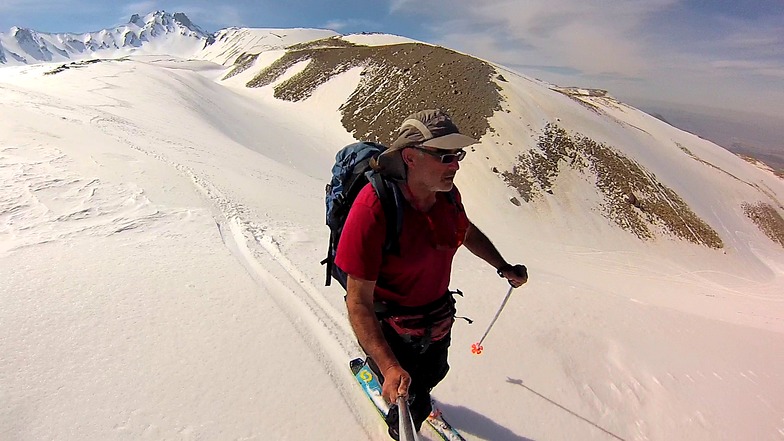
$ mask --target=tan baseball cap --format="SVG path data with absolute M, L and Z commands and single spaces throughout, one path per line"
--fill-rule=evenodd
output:
M 399 136 L 392 144 L 390 148 L 396 150 L 419 145 L 438 149 L 453 150 L 463 148 L 478 143 L 479 141 L 461 134 L 448 115 L 439 109 L 430 109 L 414 113 L 404 120 L 398 132 Z
M 398 137 L 386 151 L 379 156 L 377 164 L 383 174 L 394 179 L 404 180 L 406 174 L 400 151 L 406 148 L 422 146 L 445 150 L 455 150 L 479 143 L 476 139 L 460 134 L 458 129 L 447 114 L 440 109 L 429 109 L 417 112 L 407 117 L 403 122 L 398 130 Z

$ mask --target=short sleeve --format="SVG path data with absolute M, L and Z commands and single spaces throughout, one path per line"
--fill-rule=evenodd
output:
M 335 262 L 337 266 L 348 274 L 357 278 L 374 281 L 378 279 L 380 269 L 382 262 L 382 252 L 386 231 L 386 224 L 382 207 L 371 186 L 367 185 L 359 194 L 353 204 L 346 221 L 339 242 Z

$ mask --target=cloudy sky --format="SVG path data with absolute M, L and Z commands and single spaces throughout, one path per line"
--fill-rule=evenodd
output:
M 286 0 L 227 0 L 216 6 L 208 0 L 182 1 L 151 0 L 133 3 L 115 1 L 87 2 L 80 0 L 3 0 L 0 4 L 0 32 L 6 32 L 13 26 L 27 27 L 43 32 L 88 32 L 126 22 L 132 13 L 144 14 L 157 9 L 186 13 L 194 23 L 211 32 L 229 26 L 266 27 L 307 27 L 328 28 L 345 33 L 365 31 L 397 34 L 456 49 L 502 64 L 533 77 L 559 84 L 608 89 L 611 94 L 635 105 L 657 101 L 765 114 L 772 118 L 784 115 L 784 0 L 463 0 L 425 3 L 412 0 Z

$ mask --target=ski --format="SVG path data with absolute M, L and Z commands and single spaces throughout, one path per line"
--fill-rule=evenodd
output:
M 441 437 L 445 441 L 466 441 L 462 435 L 444 419 L 443 414 L 437 407 L 434 401 L 432 405 L 433 410 L 426 421 Z
M 389 404 L 382 398 L 382 387 L 377 375 L 363 359 L 357 358 L 350 361 L 349 365 L 353 374 L 363 390 L 373 403 L 381 416 L 385 417 L 389 409 Z M 433 410 L 426 421 L 432 430 L 444 441 L 466 441 L 462 435 L 444 419 L 443 414 L 436 406 L 435 402 L 432 402 Z
M 372 371 L 366 361 L 359 358 L 350 361 L 350 367 L 356 379 L 362 387 L 367 396 L 371 399 L 377 410 L 382 417 L 385 417 L 389 409 L 389 404 L 382 398 L 382 387 L 375 372 Z

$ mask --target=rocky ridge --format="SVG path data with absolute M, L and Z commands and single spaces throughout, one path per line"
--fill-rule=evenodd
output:
M 261 87 L 271 84 L 297 63 L 308 62 L 304 70 L 275 86 L 274 94 L 276 98 L 292 101 L 304 100 L 318 87 L 337 75 L 357 67 L 362 69 L 360 84 L 341 109 L 343 126 L 356 138 L 389 144 L 394 138 L 401 116 L 413 109 L 440 107 L 449 113 L 463 132 L 479 139 L 492 129 L 488 119 L 503 106 L 500 83 L 505 81 L 492 65 L 476 58 L 441 47 L 418 43 L 409 43 L 370 47 L 355 45 L 336 36 L 289 47 L 284 55 L 257 73 L 246 87 Z M 569 168 L 592 178 L 602 198 L 598 211 L 621 228 L 644 240 L 653 240 L 659 235 L 671 236 L 714 249 L 725 247 L 721 237 L 711 226 L 692 211 L 682 197 L 658 180 L 654 174 L 613 147 L 600 143 L 580 134 L 571 134 L 552 122 L 543 127 L 536 147 L 519 155 L 517 164 L 499 174 L 508 185 L 516 189 L 524 201 L 532 203 L 547 193 L 551 193 L 560 173 Z M 562 93 L 578 101 L 593 112 L 603 113 L 599 107 L 589 101 L 598 99 L 611 105 L 621 105 L 604 90 L 572 88 L 556 88 Z M 243 54 L 227 77 L 251 67 L 257 54 Z M 774 229 L 779 228 L 775 222 L 767 222 Z

